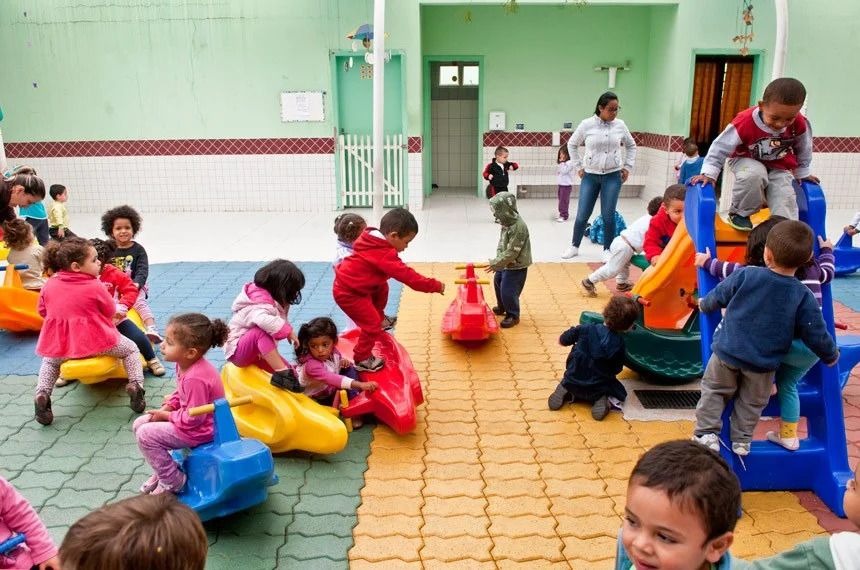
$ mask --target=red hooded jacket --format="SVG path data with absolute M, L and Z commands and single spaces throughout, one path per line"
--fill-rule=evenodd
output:
M 130 277 L 125 273 L 112 264 L 105 264 L 99 278 L 112 298 L 118 299 L 117 303 L 123 306 L 127 310 L 133 306 L 137 299 L 139 294 L 139 290 Z
M 659 211 L 651 218 L 649 226 L 644 238 L 643 249 L 646 259 L 650 262 L 652 258 L 661 254 L 671 238 L 677 226 L 669 217 L 664 204 L 661 204 Z
M 365 296 L 377 289 L 391 277 L 417 291 L 431 293 L 443 291 L 443 283 L 433 278 L 424 277 L 409 267 L 400 259 L 396 250 L 375 228 L 367 228 L 354 243 L 353 254 L 343 259 L 335 268 L 335 276 L 333 288 L 335 292 Z

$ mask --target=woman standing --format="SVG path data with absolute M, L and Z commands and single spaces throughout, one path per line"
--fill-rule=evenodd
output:
M 634 166 L 636 145 L 625 123 L 616 117 L 620 109 L 617 95 L 612 92 L 606 92 L 598 99 L 594 114 L 580 123 L 568 142 L 569 155 L 581 181 L 577 210 L 571 246 L 562 254 L 562 258 L 568 259 L 576 256 L 588 222 L 599 196 L 601 205 L 601 214 L 604 224 L 604 256 L 607 256 L 611 242 L 615 235 L 615 213 L 621 186 L 627 179 Z M 585 144 L 585 158 L 580 158 L 578 147 Z M 623 159 L 621 146 L 626 147 Z

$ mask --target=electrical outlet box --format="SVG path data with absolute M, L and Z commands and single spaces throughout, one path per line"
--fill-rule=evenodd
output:
M 489 130 L 494 131 L 504 131 L 506 128 L 506 116 L 505 112 L 500 112 L 497 111 L 489 113 Z
M 515 131 L 523 131 L 525 130 L 524 123 L 516 123 L 515 126 Z
M 573 128 L 573 123 L 571 122 L 564 122 L 563 125 L 563 130 L 572 130 Z

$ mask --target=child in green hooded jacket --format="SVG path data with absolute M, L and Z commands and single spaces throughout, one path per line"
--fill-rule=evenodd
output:
M 503 328 L 509 328 L 517 325 L 520 320 L 520 306 L 519 297 L 524 287 L 529 266 L 532 262 L 532 257 L 528 227 L 518 212 L 515 195 L 505 191 L 497 194 L 490 199 L 489 203 L 496 222 L 502 225 L 495 258 L 489 260 L 488 272 L 495 272 L 494 285 L 497 304 L 492 311 L 497 315 L 506 317 L 499 324 Z

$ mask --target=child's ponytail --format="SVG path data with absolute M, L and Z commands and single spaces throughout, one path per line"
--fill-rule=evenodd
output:
M 200 313 L 185 313 L 171 317 L 167 327 L 173 327 L 173 332 L 179 345 L 189 348 L 195 348 L 200 352 L 201 356 L 207 352 L 209 348 L 221 346 L 226 342 L 229 330 L 227 324 L 221 319 L 210 320 L 207 316 Z
M 223 346 L 226 342 L 229 332 L 229 328 L 226 322 L 220 319 L 215 319 L 210 322 L 210 328 L 211 340 L 209 346 L 213 348 Z

